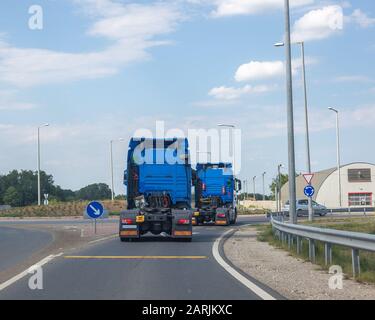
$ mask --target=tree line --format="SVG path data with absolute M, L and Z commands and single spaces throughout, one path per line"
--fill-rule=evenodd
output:
M 37 187 L 37 173 L 30 170 L 14 170 L 5 175 L 0 175 L 0 205 L 9 205 L 13 207 L 18 207 L 38 204 L 37 203 L 38 194 Z M 43 171 L 40 172 L 42 200 L 43 198 L 43 194 L 48 194 L 48 199 L 50 203 L 83 200 L 103 200 L 111 198 L 111 189 L 106 183 L 97 183 L 86 186 L 77 191 L 73 191 L 69 189 L 64 189 L 54 183 L 53 176 Z

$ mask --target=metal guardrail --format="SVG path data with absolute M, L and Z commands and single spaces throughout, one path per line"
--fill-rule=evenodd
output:
M 309 243 L 309 258 L 311 262 L 315 263 L 315 241 L 319 241 L 324 243 L 325 253 L 325 264 L 328 265 L 332 264 L 332 245 L 339 245 L 351 248 L 352 252 L 352 258 L 353 276 L 355 277 L 360 274 L 360 260 L 359 251 L 362 250 L 375 252 L 375 235 L 355 232 L 343 231 L 331 229 L 289 224 L 281 221 L 279 216 L 279 220 L 271 215 L 271 221 L 273 229 L 276 234 L 284 244 L 287 240 L 290 249 L 295 239 L 296 240 L 297 254 L 300 254 L 302 247 L 302 240 L 307 239 Z
M 367 216 L 367 213 L 373 213 L 375 212 L 375 208 L 373 207 L 350 207 L 348 208 L 335 208 L 324 210 L 316 210 L 314 211 L 315 215 L 319 215 L 319 213 L 323 213 L 327 215 L 335 213 L 343 213 L 347 214 L 356 213 L 362 213 Z M 267 218 L 270 218 L 271 215 L 283 216 L 287 216 L 290 214 L 286 211 L 281 211 L 283 212 L 279 212 L 267 213 Z M 308 216 L 308 212 L 307 210 L 303 210 L 298 212 L 299 217 L 300 216 Z

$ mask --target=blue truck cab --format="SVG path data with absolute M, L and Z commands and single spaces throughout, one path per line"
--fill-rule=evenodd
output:
M 240 190 L 241 184 L 239 180 L 234 178 L 232 164 L 228 163 L 198 163 L 196 167 L 194 183 L 195 185 L 195 205 L 196 209 L 194 215 L 193 224 L 201 224 L 205 222 L 213 222 L 218 225 L 225 225 L 234 224 L 237 218 L 236 197 L 236 191 Z
M 163 233 L 167 234 L 174 238 L 180 238 L 191 242 L 192 236 L 192 217 L 191 200 L 192 172 L 189 155 L 188 139 L 158 139 L 132 138 L 129 143 L 127 159 L 127 168 L 124 174 L 124 183 L 127 187 L 127 210 L 121 212 L 120 220 L 119 235 L 122 241 L 133 239 L 138 239 L 143 235 L 149 232 L 155 235 Z

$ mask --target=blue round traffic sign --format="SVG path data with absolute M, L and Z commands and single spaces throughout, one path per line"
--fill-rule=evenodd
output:
M 304 193 L 306 196 L 311 198 L 315 194 L 315 190 L 313 186 L 309 185 L 304 188 Z
M 104 208 L 102 204 L 100 202 L 94 201 L 92 202 L 91 202 L 87 205 L 86 212 L 89 217 L 93 219 L 97 219 L 101 217 L 102 216 L 104 212 Z

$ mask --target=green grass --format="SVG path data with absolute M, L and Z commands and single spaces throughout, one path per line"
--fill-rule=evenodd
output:
M 329 219 L 313 223 L 311 225 L 322 227 L 326 227 L 334 229 L 368 233 L 375 234 L 375 218 L 364 218 L 354 219 Z M 303 239 L 301 254 L 297 256 L 296 249 L 296 245 L 295 241 L 289 250 L 287 242 L 284 244 L 275 237 L 272 231 L 272 227 L 269 225 L 263 225 L 257 227 L 259 231 L 258 236 L 258 241 L 267 242 L 273 246 L 290 252 L 292 256 L 301 258 L 307 261 L 309 260 L 308 253 L 308 241 Z M 347 277 L 353 277 L 352 268 L 351 249 L 342 246 L 332 245 L 332 265 L 338 265 L 342 267 L 343 271 Z M 361 275 L 355 279 L 360 282 L 375 283 L 375 253 L 362 251 L 360 253 Z M 325 266 L 324 255 L 324 243 L 316 241 L 316 264 L 320 266 L 323 270 L 328 270 L 329 266 Z
M 76 201 L 74 202 L 66 202 L 54 203 L 47 206 L 30 206 L 24 207 L 14 208 L 7 210 L 0 211 L 0 217 L 19 218 L 47 217 L 58 218 L 56 217 L 73 216 L 82 216 L 89 201 Z M 122 200 L 116 200 L 113 202 L 110 200 L 101 201 L 106 209 L 108 210 L 111 216 L 119 215 L 119 213 L 126 208 L 126 202 Z

